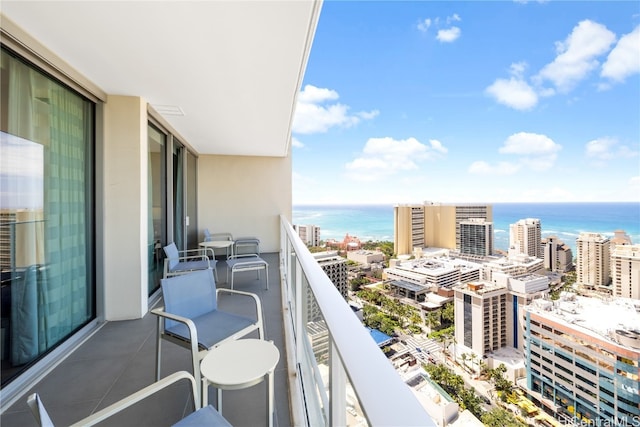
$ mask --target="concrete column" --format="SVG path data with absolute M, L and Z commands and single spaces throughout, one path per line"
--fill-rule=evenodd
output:
M 120 320 L 141 318 L 147 311 L 148 303 L 147 288 L 148 278 L 147 217 L 148 213 L 147 196 L 147 104 L 142 98 L 126 96 L 108 96 L 104 109 L 104 199 L 103 203 L 104 269 L 104 312 L 106 320 Z

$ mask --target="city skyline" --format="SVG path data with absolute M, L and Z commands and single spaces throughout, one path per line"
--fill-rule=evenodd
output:
M 448 203 L 640 201 L 640 8 L 633 2 L 324 2 L 293 122 L 293 203 L 419 203 L 427 199 Z

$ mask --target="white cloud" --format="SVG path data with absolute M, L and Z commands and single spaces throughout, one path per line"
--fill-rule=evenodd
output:
M 452 22 L 457 22 L 461 21 L 461 20 L 460 16 L 456 13 L 453 14 L 453 15 L 446 18 L 446 23 L 449 24 Z
M 611 51 L 602 67 L 601 76 L 618 82 L 622 82 L 629 76 L 640 72 L 640 26 L 637 26 L 632 32 L 621 37 L 617 44 Z
M 638 152 L 624 145 L 619 145 L 616 139 L 608 137 L 602 137 L 588 142 L 585 147 L 585 156 L 590 159 L 594 165 L 601 167 L 606 165 L 611 160 L 618 158 L 629 158 L 638 156 Z
M 327 132 L 331 127 L 349 127 L 357 124 L 362 120 L 367 120 L 376 116 L 380 113 L 376 110 L 369 112 L 360 112 L 353 114 L 349 114 L 349 106 L 339 103 L 327 103 L 336 100 L 340 97 L 336 91 L 324 88 L 319 88 L 312 85 L 306 85 L 299 94 L 292 129 L 294 133 L 304 134 L 321 133 Z
M 370 138 L 366 143 L 360 156 L 345 165 L 349 177 L 362 181 L 373 181 L 383 177 L 391 175 L 399 171 L 415 170 L 419 168 L 418 163 L 424 161 L 440 157 L 448 151 L 439 140 L 430 140 L 428 145 L 424 144 L 412 137 L 405 140 L 398 140 L 388 137 L 382 138 Z
M 438 140 L 432 139 L 429 141 L 432 149 L 441 153 L 446 154 L 448 151 L 448 149 L 442 145 L 442 143 Z
M 550 80 L 560 92 L 568 92 L 591 71 L 599 66 L 597 57 L 606 53 L 617 37 L 603 25 L 589 20 L 579 22 L 564 42 L 556 42 L 556 50 L 558 54 L 554 61 L 546 65 L 537 76 L 541 80 Z
M 304 146 L 304 144 L 296 138 L 294 137 L 292 137 L 291 143 L 292 147 L 299 148 L 303 148 Z
M 422 32 L 427 32 L 430 27 L 432 23 L 432 19 L 431 21 L 430 17 L 419 22 L 417 26 L 418 30 L 419 30 Z
M 367 120 L 373 119 L 374 118 L 379 115 L 379 110 L 373 110 L 369 112 L 359 112 L 355 114 L 362 119 Z
M 629 179 L 629 184 L 631 188 L 634 188 L 640 190 L 640 176 L 634 176 Z
M 454 26 L 448 29 L 439 30 L 436 37 L 439 41 L 447 43 L 453 42 L 459 38 L 461 34 L 460 28 Z
M 562 149 L 561 145 L 557 144 L 551 139 L 545 135 L 525 132 L 519 132 L 508 137 L 503 146 L 499 149 L 499 153 L 504 154 L 513 154 L 521 156 L 519 160 L 521 164 L 535 171 L 542 171 L 550 169 L 555 163 L 557 156 L 557 152 Z
M 329 100 L 336 100 L 340 97 L 337 92 L 333 90 L 325 88 L 319 88 L 312 85 L 307 84 L 299 94 L 298 97 L 298 102 L 307 103 L 320 103 Z
M 489 175 L 511 175 L 515 173 L 520 169 L 519 165 L 507 162 L 500 162 L 496 165 L 492 166 L 488 163 L 484 161 L 475 161 L 468 167 L 468 172 L 472 174 Z
M 500 153 L 525 155 L 544 155 L 553 154 L 562 149 L 561 146 L 545 135 L 525 132 L 519 132 L 508 137 L 503 146 L 499 150 Z
M 528 110 L 537 105 L 538 100 L 538 96 L 530 85 L 526 81 L 513 77 L 509 79 L 498 79 L 490 86 L 486 89 L 486 93 L 493 97 L 496 101 L 511 108 L 518 110 Z

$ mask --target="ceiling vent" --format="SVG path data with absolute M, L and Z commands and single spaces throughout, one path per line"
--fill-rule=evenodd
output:
M 177 106 L 169 105 L 153 105 L 152 103 L 152 107 L 160 114 L 164 116 L 185 116 L 185 114 L 181 107 Z

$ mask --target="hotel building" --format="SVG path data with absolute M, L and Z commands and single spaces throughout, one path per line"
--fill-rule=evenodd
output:
M 411 254 L 414 248 L 435 247 L 461 251 L 461 245 L 460 222 L 474 218 L 479 218 L 489 222 L 493 222 L 492 207 L 488 205 L 465 204 L 461 205 L 443 204 L 432 202 L 426 202 L 421 205 L 398 205 L 394 207 L 394 252 L 399 255 Z
M 10 254 L 2 279 L 2 392 L 0 424 L 10 427 L 34 423 L 25 403 L 28 392 L 39 391 L 57 425 L 73 424 L 115 396 L 125 396 L 153 382 L 153 342 L 155 320 L 149 311 L 161 301 L 162 247 L 174 242 L 178 249 L 197 249 L 205 229 L 260 237 L 262 256 L 269 261 L 272 286 L 267 291 L 260 289 L 268 338 L 278 345 L 281 363 L 275 371 L 277 425 L 347 425 L 346 378 L 358 397 L 361 415 L 368 425 L 435 425 L 432 420 L 384 356 L 292 228 L 292 123 L 322 6 L 322 1 L 268 2 L 70 2 L 53 0 L 45 2 L 3 1 L 0 19 L 0 140 L 2 156 L 2 214 L 30 210 L 33 217 L 8 223 Z M 306 294 L 313 294 L 328 328 L 331 351 L 327 371 L 329 390 L 316 382 L 317 361 L 307 349 Z M 228 394 L 224 415 L 232 425 L 265 425 L 263 407 L 234 400 L 243 390 Z M 145 413 L 183 416 L 185 405 L 155 405 Z M 168 401 L 175 403 L 188 398 L 181 387 Z M 16 298 L 20 290 L 29 290 L 30 300 Z M 163 367 L 182 366 L 168 356 Z M 375 378 L 355 375 L 362 370 L 376 373 Z
M 566 272 L 571 270 L 574 268 L 573 261 L 573 256 L 571 248 L 556 236 L 550 236 L 547 238 L 542 239 L 541 244 L 544 262 L 544 269 L 555 272 Z
M 637 425 L 640 409 L 639 378 L 640 370 L 640 302 L 631 299 L 617 298 L 603 299 L 582 297 L 564 293 L 558 301 L 538 300 L 525 308 L 527 373 L 526 386 L 535 402 L 547 412 L 554 415 L 559 419 L 576 421 L 585 425 L 604 425 L 605 421 L 613 425 Z
M 577 276 L 576 281 L 578 285 L 592 288 L 603 287 L 607 287 L 610 283 L 611 276 L 610 269 L 610 240 L 601 234 L 588 232 L 580 234 L 576 241 L 576 268 Z
M 396 205 L 394 208 L 394 252 L 399 255 L 407 254 L 411 254 L 415 248 L 421 248 L 425 247 L 425 220 L 424 205 Z
M 493 223 L 485 221 L 483 218 L 473 218 L 459 222 L 460 234 L 460 247 L 459 249 L 461 254 L 483 257 L 489 256 L 493 254 Z
M 513 224 L 510 225 L 510 231 L 509 238 L 510 242 L 509 247 L 510 251 L 514 250 L 516 254 L 525 254 L 534 257 L 543 258 L 541 243 L 541 223 L 539 219 L 528 218 L 526 219 L 522 219 Z
M 640 245 L 634 245 L 626 244 L 624 245 L 616 245 L 611 254 L 612 291 L 614 296 L 630 298 L 640 300 Z
M 293 225 L 294 230 L 296 231 L 303 242 L 309 246 L 319 246 L 320 238 L 320 227 L 313 225 Z
M 454 287 L 455 331 L 457 344 L 464 347 L 457 352 L 464 353 L 467 348 L 481 358 L 486 358 L 489 367 L 494 367 L 502 363 L 502 353 L 510 353 L 510 361 L 504 362 L 507 369 L 507 375 L 513 380 L 524 373 L 523 355 L 524 349 L 524 327 L 522 323 L 522 308 L 536 299 L 544 297 L 550 287 L 548 277 L 532 274 L 514 277 L 503 274 L 496 274 L 492 281 L 480 281 L 463 283 Z

